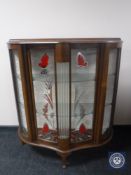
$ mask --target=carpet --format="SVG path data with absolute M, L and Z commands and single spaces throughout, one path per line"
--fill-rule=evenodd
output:
M 62 168 L 60 159 L 58 155 L 53 151 L 47 149 L 34 147 L 30 146 L 26 144 L 22 146 L 17 135 L 17 127 L 0 127 L 0 175 L 117 175 L 131 175 L 131 138 L 130 140 L 131 126 L 114 126 L 114 134 L 113 138 L 110 143 L 105 146 L 98 148 L 92 148 L 75 152 L 73 152 L 69 158 L 70 165 L 65 169 Z M 124 168 L 120 169 L 114 169 L 109 166 L 108 159 L 109 152 L 124 152 L 126 161 Z

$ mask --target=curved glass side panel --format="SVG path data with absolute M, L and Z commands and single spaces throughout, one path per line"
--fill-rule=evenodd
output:
M 13 72 L 14 70 L 15 86 L 17 97 L 16 101 L 17 100 L 18 113 L 20 117 L 19 116 L 20 120 L 20 127 L 23 132 L 23 133 L 27 134 L 28 128 L 27 130 L 27 126 L 26 115 L 24 105 L 24 100 L 22 88 L 22 84 L 20 72 L 20 68 L 18 55 L 18 51 L 16 50 L 12 50 L 13 62 L 14 68 Z
M 106 132 L 109 128 L 110 127 L 111 113 L 112 108 L 113 94 L 114 90 L 115 78 L 116 70 L 117 54 L 117 49 L 111 49 L 109 55 L 109 59 L 108 74 L 107 84 L 106 97 L 106 101 L 104 113 L 103 125 L 102 130 L 102 134 L 106 133 Z

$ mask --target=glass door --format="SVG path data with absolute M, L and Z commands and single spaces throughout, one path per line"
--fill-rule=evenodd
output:
M 94 110 L 95 93 L 96 79 L 96 64 L 97 48 L 93 47 L 89 47 L 88 45 L 80 44 L 82 45 L 77 45 L 73 48 L 72 46 L 71 53 L 71 104 L 72 102 L 71 109 L 71 142 L 74 143 L 80 142 L 87 141 L 92 139 L 93 131 Z
M 46 44 L 46 46 L 35 47 L 30 50 L 31 54 L 32 74 L 34 91 L 35 103 L 36 112 L 38 140 L 39 139 L 45 140 L 53 142 L 57 142 L 57 131 L 56 112 L 56 101 L 55 84 L 55 80 L 54 61 L 54 50 L 53 46 L 50 46 Z
M 61 139 L 67 140 L 70 138 L 71 143 L 75 143 L 87 141 L 92 139 L 93 133 L 94 107 L 96 86 L 96 67 L 97 47 L 90 47 L 86 44 L 75 45 L 67 44 L 58 44 L 54 47 L 46 47 L 35 47 L 30 50 L 31 54 L 32 71 L 34 92 L 36 113 L 37 123 L 38 139 L 41 139 L 53 142 L 57 142 L 58 138 Z

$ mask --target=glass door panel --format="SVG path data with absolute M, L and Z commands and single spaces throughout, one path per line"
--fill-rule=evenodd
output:
M 52 48 L 39 48 L 35 47 L 37 48 L 31 49 L 32 74 L 33 78 L 34 94 L 35 100 L 36 114 L 37 122 L 38 134 L 38 138 L 54 142 L 57 142 L 57 132 L 56 130 L 57 126 L 56 121 L 56 106 L 55 87 L 55 78 L 54 73 L 55 75 L 54 68 L 54 49 Z
M 72 81 L 71 88 L 72 99 L 71 120 L 71 141 L 72 143 L 86 141 L 91 139 L 92 137 L 93 126 L 94 108 L 95 91 L 96 79 L 96 61 L 97 49 L 95 48 L 88 48 L 88 45 L 87 48 L 77 47 L 79 48 L 72 48 L 71 55 L 71 69 L 72 73 L 71 78 L 72 76 L 71 83 Z

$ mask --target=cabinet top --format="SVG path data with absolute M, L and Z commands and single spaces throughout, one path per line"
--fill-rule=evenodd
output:
M 9 44 L 32 44 L 47 43 L 65 43 L 63 42 L 72 43 L 97 43 L 95 44 L 100 43 L 122 43 L 122 40 L 119 38 L 49 38 L 47 39 L 10 39 L 8 43 Z

